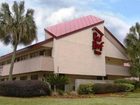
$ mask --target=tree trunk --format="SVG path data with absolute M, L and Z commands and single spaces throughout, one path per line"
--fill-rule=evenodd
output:
M 17 45 L 17 44 L 14 46 L 13 53 L 11 61 L 11 64 L 9 72 L 9 80 L 12 80 L 12 76 L 14 65 L 16 55 Z

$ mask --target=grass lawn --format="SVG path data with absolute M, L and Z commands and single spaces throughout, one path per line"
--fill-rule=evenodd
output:
M 75 99 L 63 98 L 55 98 L 45 97 L 29 98 L 18 98 L 4 97 L 0 97 L 0 105 L 140 105 L 140 93 L 130 93 L 125 96 L 114 96 L 116 95 L 108 96 L 95 96 L 92 98 L 79 98 Z

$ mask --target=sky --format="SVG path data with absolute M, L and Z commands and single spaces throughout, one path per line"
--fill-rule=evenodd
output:
M 83 16 L 92 15 L 100 18 L 104 20 L 105 21 L 105 25 L 114 35 L 122 44 L 123 42 L 123 41 L 129 31 L 129 28 L 137 22 L 140 22 L 140 0 L 24 0 L 25 2 L 25 8 L 27 9 L 29 8 L 34 9 L 35 12 L 34 17 L 37 27 L 38 42 L 45 40 L 45 35 L 44 28 L 48 26 L 56 24 L 62 22 L 67 21 Z M 8 45 L 9 46 L 4 46 L 0 41 L 0 56 L 1 56 L 8 53 L 12 51 L 12 46 Z M 14 1 L 20 2 L 22 0 L 0 0 L 0 5 L 5 2 L 7 2 L 11 7 Z M 20 49 L 24 47 L 25 46 L 19 46 L 18 49 Z

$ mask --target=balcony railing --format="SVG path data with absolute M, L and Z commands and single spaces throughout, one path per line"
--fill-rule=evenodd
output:
M 13 72 L 13 74 L 16 74 L 25 73 L 39 71 L 53 71 L 53 66 L 54 68 L 53 63 L 53 58 L 51 57 L 41 56 L 37 56 L 39 57 L 36 57 L 29 59 L 17 62 L 15 62 Z M 8 65 L 4 65 L 3 68 L 1 75 L 3 76 L 8 75 L 10 67 L 10 64 L 6 64 Z
M 129 69 L 129 67 L 120 66 L 116 65 L 106 64 L 106 74 L 109 75 L 115 75 L 126 76 L 130 76 Z

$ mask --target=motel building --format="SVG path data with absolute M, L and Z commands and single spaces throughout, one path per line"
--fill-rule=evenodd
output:
M 115 37 L 104 25 L 104 20 L 94 16 L 90 15 L 62 23 L 57 24 L 52 26 L 50 26 L 44 29 L 46 37 L 46 40 L 19 50 L 18 49 L 13 72 L 13 80 L 42 80 L 43 78 L 51 73 L 55 73 L 68 76 L 71 82 L 64 88 L 69 88 L 71 91 L 77 88 L 79 84 L 91 82 L 96 83 L 112 82 L 112 80 L 120 78 L 126 78 L 130 77 L 129 70 L 128 60 L 127 56 L 125 52 L 125 48 Z M 0 78 L 2 82 L 8 79 L 10 64 L 12 53 L 8 54 L 0 57 Z

